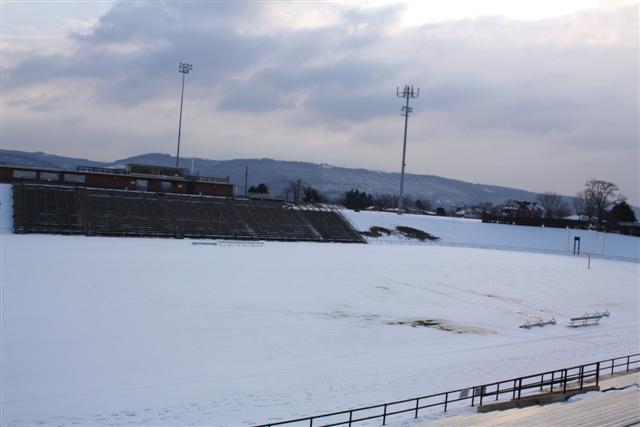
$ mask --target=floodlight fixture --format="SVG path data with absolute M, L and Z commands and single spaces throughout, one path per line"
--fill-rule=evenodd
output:
M 193 69 L 193 65 L 191 64 L 180 62 L 179 67 L 179 71 L 180 73 L 187 74 Z

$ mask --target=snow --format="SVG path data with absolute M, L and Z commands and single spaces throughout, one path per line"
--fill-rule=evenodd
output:
M 639 263 L 592 258 L 590 270 L 584 257 L 436 245 L 356 245 L 266 242 L 263 246 L 194 245 L 188 240 L 3 234 L 1 260 L 1 425 L 194 425 L 239 426 L 316 414 L 432 393 L 639 352 Z M 567 230 L 489 225 L 471 220 L 402 216 L 402 224 L 423 229 L 452 244 L 482 243 L 566 250 Z M 590 311 L 609 309 L 612 315 L 597 326 L 573 329 L 565 326 L 568 318 Z M 637 256 L 637 245 L 621 236 L 606 236 L 605 255 Z M 464 334 L 396 323 L 435 318 L 450 326 L 474 331 Z M 358 227 L 395 222 L 398 215 L 382 218 L 378 213 L 347 215 Z M 555 316 L 559 324 L 528 330 L 517 328 L 528 319 Z M 599 248 L 596 234 L 584 234 L 583 250 L 593 235 L 591 249 Z M 412 425 L 411 415 L 389 420 L 396 425 Z
M 343 213 L 356 228 L 362 231 L 368 230 L 372 226 L 380 226 L 392 230 L 398 225 L 413 227 L 441 238 L 441 244 L 512 250 L 538 251 L 542 252 L 572 254 L 574 237 L 580 237 L 581 253 L 607 257 L 640 261 L 640 239 L 636 237 L 588 230 L 584 230 L 483 223 L 479 220 L 473 219 L 404 214 L 400 215 L 384 212 L 358 212 L 343 209 Z M 396 236 L 387 236 L 370 239 L 370 243 L 398 243 L 404 240 Z

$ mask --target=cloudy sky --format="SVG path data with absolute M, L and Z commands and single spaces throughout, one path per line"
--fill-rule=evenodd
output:
M 268 157 L 398 172 L 401 160 L 403 121 L 395 87 L 410 83 L 421 90 L 409 122 L 407 171 L 540 191 L 551 190 L 574 195 L 590 177 L 615 182 L 632 203 L 640 203 L 638 1 L 535 1 L 297 2 L 97 2 L 1 1 L 1 68 L 2 148 L 37 151 L 109 161 L 146 152 L 176 153 L 181 76 L 177 71 L 180 60 L 195 65 L 186 79 L 181 155 L 215 159 Z

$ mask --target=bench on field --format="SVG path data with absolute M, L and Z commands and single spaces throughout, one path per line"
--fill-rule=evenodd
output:
M 528 319 L 525 324 L 518 326 L 521 328 L 530 329 L 533 327 L 543 327 L 547 325 L 555 325 L 556 321 L 555 317 L 552 317 L 552 319 L 546 321 L 542 319 L 537 320 L 539 321 L 534 322 L 530 322 Z
M 590 313 L 585 313 L 583 316 L 571 318 L 567 326 L 572 327 L 578 327 L 587 326 L 598 325 L 600 320 L 604 317 L 609 317 L 610 315 L 608 310 L 602 313 L 598 312 Z

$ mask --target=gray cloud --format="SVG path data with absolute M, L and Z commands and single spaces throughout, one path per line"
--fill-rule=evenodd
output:
M 180 32 L 183 27 L 183 23 L 179 16 L 170 9 L 160 4 L 141 2 L 143 3 L 118 3 L 108 12 L 100 18 L 98 24 L 90 34 L 76 34 L 72 36 L 77 40 L 90 46 L 97 46 L 112 43 L 129 42 L 133 39 L 154 41 L 158 39 L 165 39 L 172 35 Z
M 244 123 L 242 114 L 275 117 L 273 136 L 249 132 L 245 140 L 236 134 L 227 137 L 251 147 L 257 137 L 281 139 L 280 131 L 295 140 L 296 132 L 316 145 L 329 136 L 335 138 L 333 147 L 374 146 L 383 151 L 397 132 L 387 127 L 387 120 L 399 119 L 401 100 L 395 97 L 395 87 L 407 83 L 421 87 L 421 97 L 416 100 L 412 134 L 418 146 L 422 135 L 431 144 L 458 144 L 459 151 L 489 141 L 516 162 L 535 153 L 534 145 L 544 146 L 566 159 L 568 167 L 579 169 L 606 148 L 627 161 L 638 156 L 638 75 L 637 4 L 622 8 L 585 11 L 560 18 L 526 22 L 497 17 L 484 17 L 406 28 L 399 26 L 404 7 L 364 8 L 348 5 L 253 2 L 180 3 L 118 2 L 88 33 L 71 35 L 73 50 L 45 55 L 26 55 L 17 65 L 3 69 L 3 97 L 10 108 L 28 108 L 39 115 L 55 109 L 73 111 L 74 95 L 50 94 L 45 100 L 21 95 L 36 85 L 63 87 L 70 80 L 76 82 L 72 90 L 82 90 L 105 110 L 145 108 L 165 114 L 157 105 L 175 103 L 179 88 L 177 62 L 193 62 L 194 70 L 188 77 L 187 93 L 189 102 L 197 103 L 203 117 L 216 114 Z M 284 11 L 295 16 L 314 9 L 329 11 L 334 21 L 314 27 L 285 25 Z M 19 130 L 11 123 L 11 139 L 19 139 Z M 606 167 L 615 172 L 616 166 L 611 156 Z M 398 162 L 375 162 L 391 169 Z M 452 171 L 461 166 L 448 159 Z M 638 184 L 626 185 L 637 193 Z M 378 160 L 389 157 L 381 151 Z
M 275 45 L 269 38 L 233 33 L 221 27 L 206 28 L 201 25 L 190 26 L 184 19 L 180 7 L 156 6 L 150 3 L 132 4 L 119 3 L 102 18 L 92 33 L 83 36 L 75 35 L 79 43 L 75 51 L 67 55 L 59 54 L 27 58 L 15 67 L 7 70 L 4 83 L 8 91 L 35 83 L 65 78 L 81 77 L 95 80 L 99 90 L 98 99 L 115 104 L 135 104 L 161 97 L 175 89 L 167 87 L 171 77 L 176 75 L 178 60 L 196 62 L 196 69 L 189 78 L 204 88 L 223 80 L 262 60 Z M 226 13 L 235 9 L 223 4 L 213 9 L 234 16 L 238 13 Z
M 257 22 L 271 10 L 263 5 L 222 3 L 207 7 L 188 4 L 119 3 L 103 16 L 91 34 L 75 37 L 81 43 L 73 54 L 33 57 L 7 71 L 7 89 L 45 80 L 73 76 L 97 79 L 100 99 L 112 103 L 133 104 L 172 94 L 176 88 L 168 86 L 178 60 L 194 62 L 196 69 L 189 78 L 199 89 L 197 93 L 211 95 L 208 89 L 217 84 L 223 88 L 218 108 L 250 111 L 276 109 L 292 104 L 287 100 L 293 91 L 307 100 L 302 104 L 329 117 L 360 120 L 387 113 L 381 100 L 395 85 L 403 83 L 403 74 L 422 86 L 424 108 L 460 112 L 460 126 L 477 127 L 494 126 L 546 132 L 571 128 L 576 109 L 593 105 L 594 82 L 588 80 L 577 86 L 569 80 L 584 69 L 575 68 L 580 63 L 610 81 L 616 70 L 608 70 L 608 64 L 616 64 L 621 57 L 631 55 L 625 76 L 617 76 L 633 82 L 633 72 L 637 70 L 637 54 L 624 47 L 602 48 L 581 41 L 558 47 L 553 39 L 544 39 L 549 23 L 520 23 L 493 17 L 427 26 L 387 36 L 384 32 L 397 22 L 401 8 L 393 7 L 372 10 L 346 9 L 334 25 L 317 29 L 288 30 L 284 29 L 253 33 L 237 31 L 238 21 Z M 616 97 L 615 105 L 627 97 L 625 85 L 619 85 L 603 95 L 608 98 Z M 531 34 L 529 40 L 518 37 L 523 28 Z M 237 76 L 254 69 L 249 78 L 237 80 Z M 390 49 L 387 55 L 381 55 L 381 47 Z M 358 108 L 353 104 L 364 101 Z
M 225 110 L 252 112 L 265 112 L 282 108 L 293 107 L 294 101 L 287 93 L 272 86 L 259 81 L 255 81 L 250 84 L 231 84 L 225 90 L 225 96 L 220 102 L 218 107 Z

